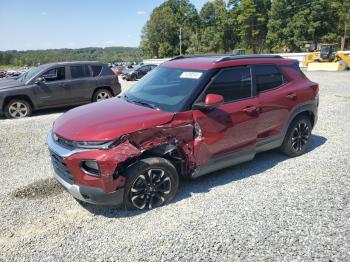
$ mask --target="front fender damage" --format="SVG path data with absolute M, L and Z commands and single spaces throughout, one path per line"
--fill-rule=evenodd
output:
M 193 153 L 193 144 L 194 128 L 193 124 L 189 122 L 178 121 L 174 122 L 178 125 L 173 126 L 174 121 L 170 122 L 172 123 L 139 131 L 126 135 L 125 140 L 123 143 L 116 147 L 117 151 L 115 155 L 117 163 L 121 163 L 118 167 L 116 173 L 122 175 L 126 168 L 130 166 L 138 160 L 144 157 L 151 156 L 161 156 L 175 161 L 178 165 L 177 167 L 180 174 L 185 176 L 191 173 L 195 168 L 195 161 Z

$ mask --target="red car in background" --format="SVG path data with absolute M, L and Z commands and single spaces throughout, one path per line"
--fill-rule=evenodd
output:
M 122 74 L 124 69 L 126 69 L 122 66 L 117 66 L 113 69 L 115 70 L 115 74 L 120 75 Z
M 156 68 L 120 97 L 72 109 L 56 120 L 48 137 L 48 144 L 57 180 L 77 199 L 95 204 L 118 205 L 122 204 L 126 209 L 149 209 L 160 206 L 170 201 L 176 194 L 180 177 L 195 178 L 254 158 L 257 153 L 277 148 L 290 157 L 300 156 L 306 152 L 312 130 L 317 120 L 319 86 L 306 78 L 299 68 L 298 61 L 275 56 L 261 55 L 243 56 L 179 57 L 164 63 Z

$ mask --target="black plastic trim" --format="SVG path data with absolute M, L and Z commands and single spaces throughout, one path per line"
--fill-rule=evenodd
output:
M 93 204 L 100 205 L 108 205 L 115 206 L 119 205 L 123 202 L 124 196 L 124 188 L 118 188 L 115 192 L 109 193 L 107 193 L 102 190 L 98 188 L 92 187 L 83 186 L 79 185 L 79 190 L 81 195 L 82 195 L 86 202 Z
M 251 147 L 252 148 L 247 148 L 243 149 L 230 153 L 225 154 L 221 156 L 210 159 L 207 163 L 203 165 L 198 167 L 193 173 L 191 176 L 192 178 L 196 178 L 203 175 L 225 168 L 244 162 L 248 161 L 253 159 L 255 155 L 255 148 Z

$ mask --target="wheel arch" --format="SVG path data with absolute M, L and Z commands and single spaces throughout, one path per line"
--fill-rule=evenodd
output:
M 316 105 L 312 104 L 304 104 L 294 109 L 291 114 L 288 121 L 285 131 L 285 133 L 292 122 L 292 121 L 298 117 L 303 115 L 308 117 L 309 118 L 313 128 L 316 123 L 317 119 L 317 109 Z
M 34 109 L 36 108 L 33 102 L 28 95 L 22 95 L 18 94 L 20 95 L 12 95 L 6 96 L 3 103 L 3 108 L 1 109 L 5 110 L 5 108 L 10 101 L 16 99 L 20 99 L 24 100 L 29 103 L 33 110 Z
M 112 96 L 116 96 L 115 95 L 112 88 L 109 86 L 98 86 L 100 87 L 96 87 L 93 92 L 93 93 L 92 97 L 98 90 L 105 89 L 106 89 L 111 92 Z
M 187 159 L 185 154 L 179 146 L 171 144 L 161 144 L 143 151 L 140 155 L 125 160 L 122 164 L 118 166 L 116 174 L 124 173 L 125 170 L 133 165 L 142 159 L 153 157 L 158 157 L 163 158 L 169 161 L 173 164 L 177 171 L 179 175 L 185 174 L 186 168 Z
M 164 158 L 168 160 L 174 165 L 180 175 L 182 172 L 182 163 L 185 159 L 185 156 L 182 151 L 178 146 L 171 144 L 163 144 L 157 146 L 153 148 L 151 148 L 143 152 L 140 157 L 142 158 L 153 157 L 159 157 Z

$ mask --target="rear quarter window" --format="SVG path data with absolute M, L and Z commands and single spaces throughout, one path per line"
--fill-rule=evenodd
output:
M 105 76 L 113 76 L 116 74 L 107 66 L 102 66 L 102 71 L 100 75 Z

